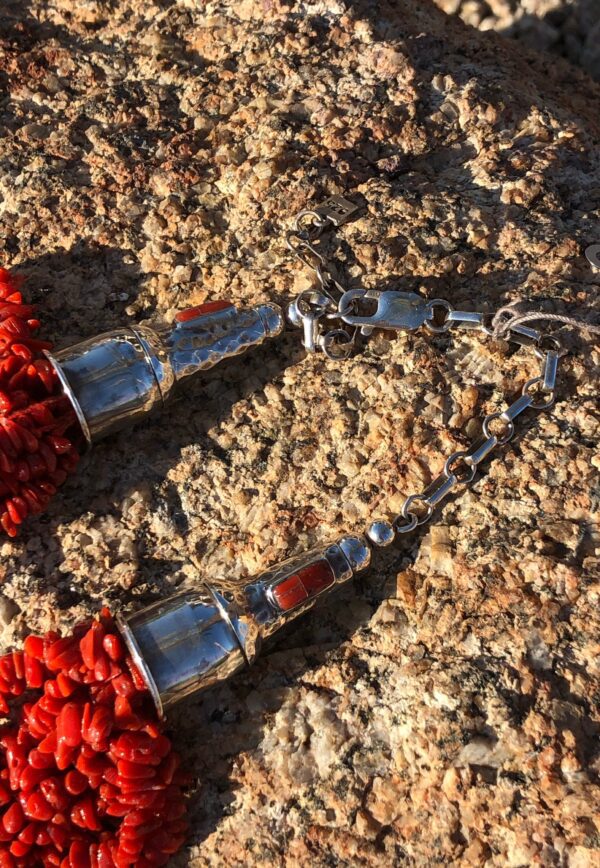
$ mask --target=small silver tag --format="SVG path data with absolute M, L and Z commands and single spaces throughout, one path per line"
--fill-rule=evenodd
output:
M 320 205 L 314 209 L 315 212 L 327 219 L 336 227 L 338 227 L 345 223 L 353 217 L 359 209 L 359 206 L 339 195 L 335 195 L 330 197 Z

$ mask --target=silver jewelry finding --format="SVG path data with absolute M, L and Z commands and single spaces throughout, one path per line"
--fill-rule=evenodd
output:
M 532 348 L 541 362 L 540 374 L 526 381 L 519 396 L 505 409 L 489 413 L 482 422 L 482 434 L 469 445 L 448 455 L 442 470 L 423 490 L 407 495 L 396 518 L 371 520 L 365 537 L 350 535 L 269 569 L 246 585 L 240 600 L 234 603 L 206 585 L 201 592 L 179 594 L 121 621 L 121 629 L 160 713 L 181 698 L 213 685 L 254 660 L 263 640 L 369 565 L 372 546 L 383 547 L 429 521 L 437 508 L 458 488 L 474 482 L 479 465 L 515 435 L 517 417 L 527 410 L 545 410 L 555 402 L 558 364 L 564 352 L 556 339 L 547 337 L 523 322 L 534 318 L 568 320 L 560 315 L 516 314 L 511 308 L 503 309 L 493 318 L 474 311 L 457 311 L 444 299 L 427 300 L 416 294 L 394 290 L 344 289 L 333 276 L 328 264 L 315 245 L 326 227 L 343 225 L 356 211 L 356 206 L 341 197 L 333 197 L 320 207 L 300 212 L 286 240 L 298 258 L 314 270 L 317 286 L 300 294 L 288 308 L 288 318 L 302 330 L 304 344 L 309 352 L 324 352 L 332 361 L 343 359 L 352 351 L 358 329 L 365 337 L 376 327 L 410 332 L 423 327 L 434 333 L 447 332 L 458 326 L 477 330 L 482 336 L 501 337 Z
M 600 272 L 600 244 L 594 244 L 586 247 L 585 254 L 587 259 L 594 272 Z
M 393 527 L 388 521 L 382 520 L 376 520 L 370 524 L 366 532 L 368 539 L 375 545 L 379 547 L 385 547 L 390 545 L 395 539 L 395 532 Z

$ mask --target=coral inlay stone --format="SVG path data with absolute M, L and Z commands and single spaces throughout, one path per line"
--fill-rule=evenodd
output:
M 282 611 L 289 611 L 309 599 L 317 595 L 334 583 L 335 579 L 332 568 L 327 560 L 320 560 L 303 568 L 280 582 L 272 589 L 273 597 Z
M 175 318 L 177 322 L 186 322 L 199 317 L 208 315 L 225 309 L 235 307 L 232 303 L 225 301 L 214 301 L 207 302 L 197 306 L 183 310 L 176 314 Z

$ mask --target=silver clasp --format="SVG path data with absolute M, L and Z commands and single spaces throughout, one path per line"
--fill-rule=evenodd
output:
M 361 327 L 362 334 L 367 335 L 375 328 L 413 331 L 422 326 L 428 318 L 427 302 L 415 293 L 390 290 L 385 291 L 357 289 L 345 292 L 339 301 L 339 313 L 341 318 L 346 324 Z M 360 310 L 363 302 L 376 302 L 375 311 L 361 315 Z

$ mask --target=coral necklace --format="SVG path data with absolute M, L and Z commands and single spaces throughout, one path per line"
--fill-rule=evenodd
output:
M 445 332 L 457 326 L 531 347 L 541 363 L 539 375 L 525 381 L 517 398 L 503 410 L 485 417 L 480 439 L 447 457 L 442 472 L 425 490 L 408 495 L 394 520 L 374 519 L 362 535 L 349 535 L 278 565 L 249 582 L 234 600 L 205 583 L 114 622 L 108 611 L 68 636 L 28 637 L 23 649 L 0 658 L 0 711 L 12 711 L 17 722 L 2 734 L 4 764 L 0 763 L 0 868 L 40 865 L 106 868 L 163 865 L 183 842 L 186 828 L 179 761 L 163 731 L 164 711 L 182 699 L 228 678 L 255 659 L 264 640 L 370 564 L 373 549 L 386 546 L 429 520 L 447 495 L 472 482 L 480 464 L 514 436 L 516 419 L 527 410 L 547 410 L 555 402 L 558 365 L 564 351 L 556 337 L 546 336 L 526 323 L 536 319 L 554 319 L 598 331 L 566 317 L 502 309 L 493 318 L 478 312 L 456 310 L 443 299 L 427 300 L 413 293 L 342 288 L 316 246 L 323 230 L 349 220 L 357 209 L 347 200 L 335 196 L 320 207 L 300 214 L 288 236 L 288 245 L 302 261 L 315 269 L 317 288 L 301 293 L 289 307 L 289 319 L 302 330 L 305 349 L 342 360 L 375 328 Z M 222 301 L 178 314 L 175 325 L 158 329 L 121 329 L 50 357 L 47 345 L 31 337 L 38 324 L 9 275 L 2 271 L 2 329 L 0 462 L 5 530 L 12 534 L 27 512 L 38 512 L 76 462 L 79 442 L 90 441 L 159 407 L 178 382 L 281 331 L 284 316 L 274 304 L 240 311 Z M 15 709 L 9 707 L 28 690 L 32 698 Z

